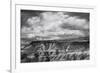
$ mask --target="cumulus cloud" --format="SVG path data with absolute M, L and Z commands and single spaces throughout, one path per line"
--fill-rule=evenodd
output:
M 64 24 L 65 23 L 67 24 L 64 26 L 69 26 L 67 25 L 74 27 L 76 27 L 78 30 L 78 28 L 83 29 L 89 29 L 89 22 L 85 19 L 81 19 L 75 16 L 73 17 L 69 17 L 69 18 L 64 20 Z
M 43 12 L 41 13 L 37 16 L 35 16 L 28 18 L 26 22 L 29 26 L 29 27 L 24 26 L 23 28 L 22 26 L 22 34 L 24 34 L 23 37 L 32 38 L 39 36 L 42 37 L 49 37 L 49 38 L 51 37 L 53 39 L 57 39 L 62 38 L 57 36 L 62 35 L 66 37 L 67 40 L 67 36 L 69 36 L 73 38 L 75 37 L 73 36 L 82 37 L 88 36 L 86 35 L 90 33 L 85 33 L 89 28 L 89 21 L 84 18 L 85 19 L 81 18 L 77 17 L 79 16 L 71 16 L 66 13 L 66 14 L 63 12 Z

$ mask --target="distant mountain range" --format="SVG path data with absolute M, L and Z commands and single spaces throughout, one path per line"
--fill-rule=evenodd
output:
M 66 38 L 60 39 L 47 39 L 43 38 L 39 39 L 35 38 L 21 38 L 22 41 L 24 41 L 28 42 L 29 40 L 29 42 L 34 41 L 39 41 L 37 42 L 45 41 L 58 42 L 56 41 L 61 42 L 65 42 L 63 41 L 68 42 L 88 42 L 89 41 L 89 37 L 80 37 L 76 38 L 71 38 L 67 39 L 69 38 L 65 39 Z M 38 38 L 39 38 L 39 37 L 38 36 Z

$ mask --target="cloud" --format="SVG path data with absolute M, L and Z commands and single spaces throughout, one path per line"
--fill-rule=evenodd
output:
M 27 21 L 26 21 L 29 26 L 29 27 L 24 26 L 23 28 L 22 26 L 22 34 L 24 34 L 23 37 L 29 38 L 33 38 L 38 36 L 43 37 L 47 37 L 51 38 L 50 37 L 53 39 L 54 37 L 55 39 L 62 38 L 57 36 L 62 35 L 66 37 L 66 39 L 68 35 L 69 36 L 73 38 L 76 36 L 79 37 L 84 37 L 88 35 L 86 34 L 90 34 L 86 31 L 89 29 L 89 21 L 84 18 L 85 19 L 81 18 L 77 17 L 79 16 L 71 16 L 66 13 L 66 14 L 63 12 L 43 12 L 38 15 L 40 16 L 34 16 L 27 19 Z
M 78 30 L 78 28 L 81 29 L 89 29 L 89 22 L 85 19 L 81 19 L 75 16 L 74 17 L 70 17 L 66 19 L 63 21 L 65 24 L 64 26 L 67 27 L 65 26 L 69 26 L 76 27 Z

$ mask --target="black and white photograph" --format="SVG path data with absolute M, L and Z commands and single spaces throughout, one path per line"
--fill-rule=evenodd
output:
M 75 61 L 90 60 L 90 40 L 90 30 L 89 26 L 90 20 L 90 13 L 86 12 L 77 12 L 61 11 L 57 11 L 39 10 L 33 10 L 21 9 L 20 12 L 20 47 L 20 53 L 21 57 L 20 58 L 21 63 L 26 63 L 43 62 L 49 62 L 68 61 Z

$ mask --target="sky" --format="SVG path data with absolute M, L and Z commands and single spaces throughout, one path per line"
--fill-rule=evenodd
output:
M 35 39 L 40 40 L 48 40 L 63 39 L 69 39 L 76 38 L 85 37 L 89 37 L 89 13 L 72 12 L 60 11 L 39 11 L 35 10 L 37 11 L 33 10 L 21 10 L 21 38 Z

